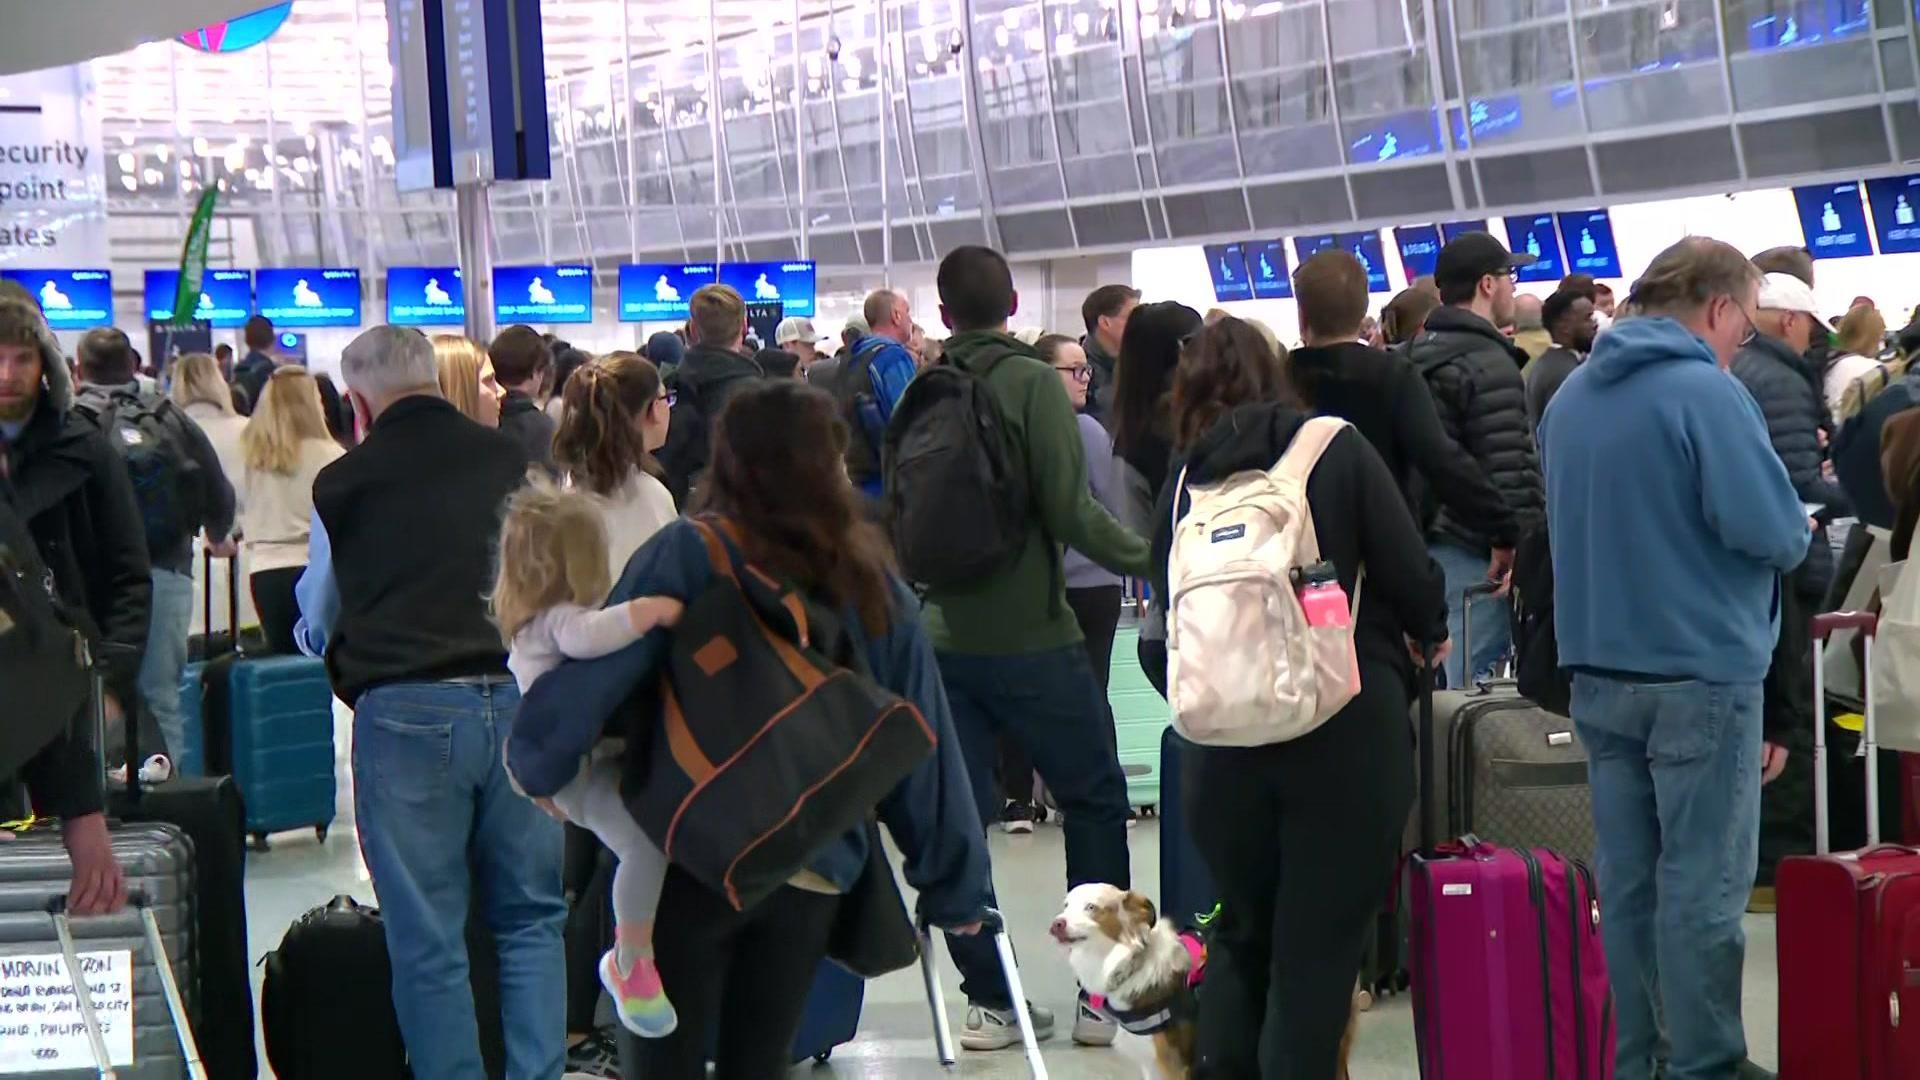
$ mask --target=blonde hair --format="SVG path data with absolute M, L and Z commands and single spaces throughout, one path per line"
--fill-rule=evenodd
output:
M 222 376 L 217 361 L 210 355 L 203 353 L 190 353 L 179 357 L 175 362 L 171 395 L 174 404 L 183 408 L 198 403 L 210 404 L 226 415 L 235 415 L 230 388 Z
M 1852 380 L 1844 389 L 1840 405 L 1833 415 L 1836 425 L 1843 424 L 1857 415 L 1883 390 L 1906 375 L 1914 359 L 1913 355 L 1901 354 L 1878 367 L 1870 370 Z
M 331 441 L 317 382 L 310 372 L 298 366 L 286 366 L 275 370 L 263 387 L 261 397 L 240 437 L 244 463 L 248 469 L 281 475 L 291 475 L 299 465 L 301 444 L 309 440 Z
M 1877 358 L 1883 349 L 1886 326 L 1884 319 L 1877 310 L 1870 305 L 1863 304 L 1848 311 L 1837 327 L 1838 345 L 1842 351 L 1859 355 L 1871 359 Z
M 498 548 L 498 564 L 494 588 L 489 598 L 491 616 L 509 646 L 517 633 L 542 612 L 561 603 L 599 606 L 610 589 L 606 532 L 597 499 L 581 491 L 561 488 L 543 479 L 517 490 L 508 500 Z
M 438 384 L 445 399 L 470 419 L 479 420 L 480 391 L 479 386 L 481 368 L 488 356 L 484 347 L 463 335 L 433 335 L 432 342 L 436 363 Z

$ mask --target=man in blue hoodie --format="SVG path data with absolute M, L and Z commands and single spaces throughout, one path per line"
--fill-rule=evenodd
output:
M 1572 715 L 1589 755 L 1607 961 L 1618 1008 L 1618 1080 L 1645 1080 L 1655 1072 L 1663 1003 L 1670 1080 L 1724 1080 L 1751 1075 L 1740 1012 L 1744 937 L 1740 921 L 1756 869 L 1760 786 L 1784 765 L 1784 751 L 1761 742 L 1762 686 L 1773 653 L 1782 580 L 1805 556 L 1810 524 L 1751 396 L 1724 370 L 1751 329 L 1760 275 L 1736 248 L 1695 236 L 1661 252 L 1632 290 L 1636 317 L 1614 325 L 1547 407 L 1540 429 L 1556 587 L 1556 628 L 1562 664 L 1574 672 Z

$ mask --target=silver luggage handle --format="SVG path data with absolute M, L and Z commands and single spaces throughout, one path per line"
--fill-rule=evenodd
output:
M 193 1080 L 208 1080 L 178 985 L 155 918 L 144 893 L 138 889 L 129 891 L 128 904 L 139 912 L 151 959 L 159 975 L 171 1022 L 182 1049 L 189 1077 Z M 56 896 L 49 902 L 48 911 L 54 922 L 64 964 L 73 984 L 90 1048 L 101 1080 L 117 1080 L 117 1071 L 111 1063 L 87 981 L 80 965 L 64 896 Z
M 1018 967 L 1003 916 L 997 909 L 987 908 L 979 933 L 991 933 L 1009 990 L 1031 1075 L 1036 1080 L 1049 1080 L 1049 1074 L 1038 1044 Z M 919 926 L 921 938 L 921 967 L 932 1017 L 937 1053 L 944 1069 L 952 1069 L 957 1062 L 950 1023 L 934 960 L 934 929 L 922 919 Z
M 1834 632 L 1849 629 L 1859 630 L 1863 646 L 1862 684 L 1864 700 L 1862 740 L 1865 757 L 1865 776 L 1867 847 L 1878 846 L 1880 839 L 1876 713 L 1872 691 L 1873 644 L 1877 630 L 1878 615 L 1870 612 L 1836 612 L 1812 616 L 1810 634 L 1813 644 L 1814 743 L 1812 764 L 1815 788 L 1816 854 L 1826 855 L 1830 848 L 1829 821 L 1830 811 L 1826 759 L 1827 755 L 1824 659 L 1825 648 Z

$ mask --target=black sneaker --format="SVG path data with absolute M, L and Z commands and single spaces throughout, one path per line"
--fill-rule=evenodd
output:
M 582 1076 L 602 1080 L 620 1080 L 617 1046 L 609 1028 L 600 1028 L 567 1050 L 564 1071 L 568 1076 Z
M 1001 824 L 1004 831 L 1009 834 L 1031 834 L 1034 830 L 1034 809 L 1030 804 L 1011 800 L 1006 803 L 1001 816 Z

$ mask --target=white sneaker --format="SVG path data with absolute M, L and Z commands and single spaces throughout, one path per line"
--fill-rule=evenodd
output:
M 1022 1041 L 1015 1010 L 991 1008 L 970 1002 L 960 1040 L 962 1048 L 972 1051 L 992 1051 L 1020 1045 Z M 1030 1003 L 1029 1012 L 1036 1039 L 1043 1041 L 1051 1037 L 1054 1031 L 1055 1019 L 1051 1011 Z

